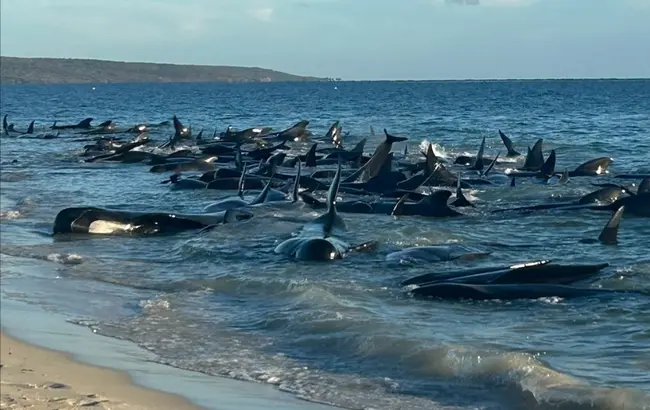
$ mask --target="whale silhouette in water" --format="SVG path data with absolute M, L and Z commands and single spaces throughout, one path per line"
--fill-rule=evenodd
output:
M 297 236 L 286 240 L 278 245 L 274 250 L 275 254 L 280 254 L 304 261 L 329 261 L 342 258 L 350 252 L 372 250 L 376 248 L 377 243 L 373 241 L 366 242 L 360 245 L 353 246 L 334 235 L 346 230 L 345 221 L 337 214 L 336 199 L 341 178 L 341 167 L 340 162 L 336 174 L 330 185 L 327 200 L 327 211 L 312 221 L 304 225 Z
M 252 218 L 253 214 L 249 212 L 240 210 L 228 210 L 220 213 L 204 214 L 184 214 L 157 212 L 144 212 L 117 210 L 95 207 L 72 207 L 61 210 L 54 219 L 53 234 L 86 234 L 109 235 L 141 235 L 145 236 L 161 234 L 171 234 L 189 230 L 196 230 L 209 229 L 218 225 L 245 220 Z

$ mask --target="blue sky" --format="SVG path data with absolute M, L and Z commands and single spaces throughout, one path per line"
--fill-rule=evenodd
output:
M 258 66 L 297 74 L 338 77 L 345 79 L 436 79 L 597 77 L 650 77 L 650 0 L 1 0 L 0 51 L 4 56 L 75 57 L 131 61 Z

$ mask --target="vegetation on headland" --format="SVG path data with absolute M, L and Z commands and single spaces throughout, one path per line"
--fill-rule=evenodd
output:
M 9 84 L 114 83 L 181 82 L 225 82 L 232 83 L 255 82 L 294 82 L 317 81 L 333 81 L 329 78 L 299 76 L 273 70 L 255 67 L 162 64 L 156 63 L 124 62 L 88 59 L 34 58 L 6 57 L 2 56 L 0 60 L 0 83 Z

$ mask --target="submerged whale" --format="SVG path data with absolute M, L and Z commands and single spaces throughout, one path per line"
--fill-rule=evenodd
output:
M 416 288 L 410 292 L 413 296 L 420 297 L 448 299 L 462 299 L 485 300 L 497 299 L 502 300 L 525 299 L 535 299 L 549 297 L 571 298 L 608 295 L 616 294 L 633 293 L 633 291 L 595 288 L 577 287 L 568 285 L 546 284 L 510 284 L 482 285 L 459 283 L 437 283 Z
M 574 264 L 568 265 L 556 264 L 548 260 L 502 266 L 494 266 L 474 268 L 457 271 L 445 272 L 434 272 L 421 275 L 405 280 L 400 284 L 404 286 L 415 285 L 422 286 L 435 283 L 458 283 L 481 284 L 524 284 L 528 283 L 547 284 L 571 284 L 592 277 L 608 266 L 608 263 L 585 265 Z
M 442 244 L 440 245 L 423 246 L 407 248 L 391 253 L 386 256 L 386 261 L 396 262 L 403 264 L 431 263 L 457 260 L 474 260 L 478 258 L 490 256 L 491 252 L 479 250 L 467 246 L 456 244 Z

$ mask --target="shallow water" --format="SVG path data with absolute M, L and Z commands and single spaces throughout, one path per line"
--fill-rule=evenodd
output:
M 271 384 L 302 398 L 348 408 L 405 409 L 635 409 L 650 408 L 650 297 L 639 295 L 564 300 L 556 298 L 528 301 L 457 302 L 412 300 L 397 286 L 401 280 L 430 271 L 492 263 L 509 263 L 548 258 L 558 262 L 608 262 L 612 265 L 590 286 L 650 290 L 650 224 L 647 219 L 623 216 L 618 246 L 578 243 L 583 238 L 596 238 L 610 215 L 594 211 L 487 214 L 492 209 L 553 201 L 568 201 L 593 190 L 591 178 L 573 178 L 567 186 L 537 184 L 522 179 L 513 191 L 507 185 L 469 190 L 478 210 L 463 210 L 467 217 L 440 219 L 342 214 L 349 226 L 345 239 L 354 244 L 374 239 L 382 244 L 375 254 L 358 254 L 330 264 L 294 263 L 272 253 L 275 246 L 317 213 L 299 206 L 257 209 L 249 222 L 221 226 L 204 236 L 193 233 L 153 238 L 95 237 L 50 237 L 51 226 L 58 211 L 67 206 L 89 205 L 197 212 L 227 191 L 173 191 L 159 183 L 166 175 L 148 173 L 149 166 L 132 164 L 80 163 L 81 143 L 66 137 L 55 140 L 1 139 L 2 296 L 27 300 L 67 314 L 71 319 L 102 334 L 130 340 L 156 353 L 161 363 L 217 375 Z M 348 146 L 368 135 L 369 126 L 409 137 L 409 156 L 416 160 L 423 139 L 436 143 L 436 152 L 451 159 L 462 153 L 475 153 L 482 137 L 487 136 L 486 155 L 491 157 L 504 150 L 496 129 L 508 133 L 519 152 L 543 137 L 545 155 L 556 148 L 558 170 L 571 169 L 592 157 L 614 157 L 611 173 L 650 172 L 650 80 L 626 81 L 549 81 L 382 83 L 300 84 L 163 84 L 75 86 L 1 86 L 2 112 L 21 130 L 34 118 L 38 127 L 57 121 L 75 123 L 89 115 L 98 121 L 111 118 L 121 125 L 168 120 L 174 112 L 195 131 L 268 125 L 278 129 L 307 118 L 315 135 L 323 135 L 333 120 L 342 120 Z M 486 259 L 408 267 L 388 264 L 385 254 L 403 247 L 448 242 L 487 247 L 495 252 Z M 491 247 L 486 243 L 535 244 L 533 248 Z M 380 140 L 378 136 L 365 146 L 369 153 Z M 395 144 L 397 158 L 404 144 Z M 309 145 L 295 145 L 304 152 Z

